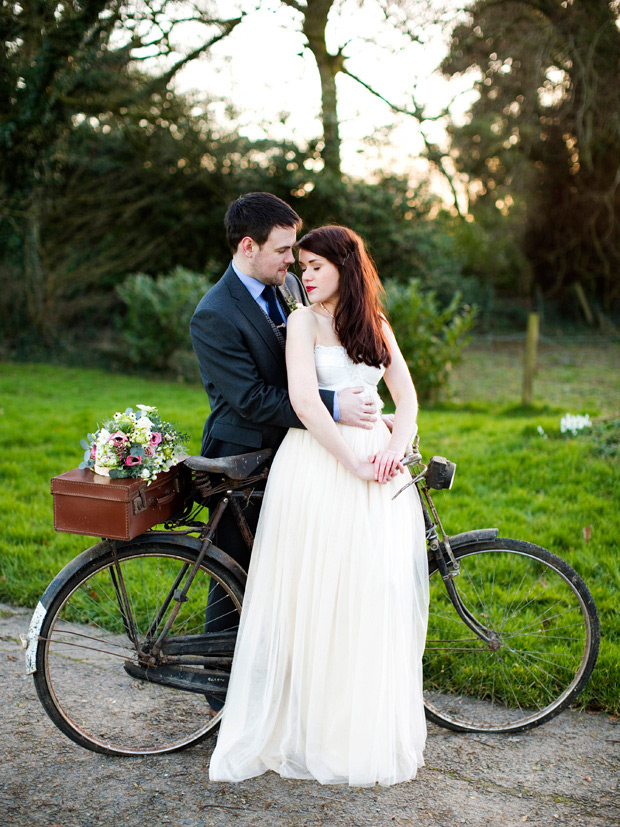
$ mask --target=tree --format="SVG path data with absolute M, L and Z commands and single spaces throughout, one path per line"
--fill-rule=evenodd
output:
M 341 48 L 336 54 L 329 53 L 326 43 L 326 30 L 329 13 L 336 0 L 306 0 L 305 5 L 295 0 L 282 0 L 285 4 L 299 12 L 303 17 L 302 31 L 306 38 L 308 47 L 314 58 L 319 73 L 321 86 L 322 116 L 324 148 L 322 155 L 326 173 L 340 177 L 340 141 L 337 105 L 336 75 L 342 70 L 343 57 Z
M 202 3 L 177 4 L 171 0 L 145 0 L 135 3 L 112 0 L 75 0 L 65 3 L 0 1 L 0 30 L 4 33 L 0 49 L 0 217 L 2 230 L 3 269 L 13 283 L 12 274 L 23 272 L 19 284 L 27 318 L 41 336 L 46 334 L 55 292 L 55 276 L 47 252 L 47 240 L 42 234 L 42 217 L 46 209 L 46 193 L 59 176 L 62 153 L 57 151 L 78 123 L 86 118 L 97 119 L 121 114 L 140 104 L 147 112 L 158 95 L 161 99 L 176 72 L 233 30 L 242 18 L 216 19 Z M 190 22 L 204 29 L 203 41 L 188 51 L 180 52 L 173 36 L 177 26 Z M 152 66 L 148 76 L 136 68 L 144 63 Z
M 354 73 L 350 67 L 351 41 L 346 41 L 334 52 L 330 52 L 327 46 L 327 28 L 330 15 L 342 9 L 344 3 L 333 0 L 281 0 L 285 5 L 297 11 L 302 16 L 302 31 L 318 70 L 321 88 L 321 116 L 323 131 L 323 142 L 322 157 L 325 173 L 337 182 L 341 176 L 341 165 L 340 152 L 341 146 L 338 107 L 337 78 L 340 73 L 385 102 L 393 111 L 413 117 L 421 126 L 428 118 L 424 110 L 413 99 L 411 107 L 397 106 L 375 88 L 370 77 L 364 78 Z M 433 21 L 435 15 L 429 15 L 428 3 L 423 0 L 375 0 L 375 4 L 390 32 L 405 43 L 421 42 L 419 35 L 413 29 L 413 21 L 421 26 L 428 25 Z M 452 179 L 444 161 L 443 154 L 436 145 L 429 141 L 421 129 L 429 161 L 435 165 L 453 187 Z M 371 32 L 367 39 L 371 43 L 375 32 Z M 456 194 L 453 189 L 455 205 L 458 209 Z M 358 6 L 362 6 L 362 0 L 358 0 Z
M 521 287 L 529 294 L 535 287 L 548 296 L 566 300 L 566 287 L 580 283 L 610 312 L 620 297 L 620 96 L 618 4 L 600 0 L 481 0 L 470 7 L 468 20 L 455 26 L 449 54 L 442 67 L 449 76 L 477 69 L 479 98 L 471 109 L 469 122 L 452 130 L 455 164 L 470 177 L 470 194 L 476 216 L 494 208 L 505 214 L 511 227 L 519 227 L 534 281 Z

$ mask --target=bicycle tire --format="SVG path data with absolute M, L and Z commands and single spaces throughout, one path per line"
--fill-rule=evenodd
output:
M 201 741 L 218 727 L 222 712 L 210 718 L 205 692 L 184 690 L 155 682 L 157 675 L 150 670 L 147 677 L 139 663 L 136 648 L 127 633 L 114 585 L 112 549 L 108 546 L 109 551 L 85 562 L 77 571 L 68 567 L 67 580 L 60 587 L 48 608 L 40 630 L 36 656 L 35 686 L 44 708 L 56 726 L 75 743 L 90 750 L 110 755 L 151 755 L 177 751 Z M 197 548 L 155 542 L 118 548 L 117 554 L 138 634 L 143 642 L 164 596 L 181 570 L 190 571 L 197 558 Z M 204 633 L 205 609 L 210 580 L 214 577 L 233 601 L 236 611 L 231 613 L 230 630 L 233 641 L 242 603 L 242 588 L 232 574 L 217 561 L 205 557 L 170 632 L 169 639 L 178 640 Z M 204 681 L 205 664 L 183 672 Z M 226 683 L 228 667 L 219 665 L 214 678 Z M 218 660 L 227 660 L 225 651 Z
M 461 570 L 454 583 L 467 609 L 495 635 L 493 646 L 487 644 L 468 628 L 457 614 L 434 563 L 429 566 L 431 596 L 427 642 L 424 658 L 424 701 L 427 719 L 441 726 L 463 732 L 521 732 L 548 722 L 575 700 L 589 679 L 597 659 L 600 640 L 600 626 L 593 598 L 583 581 L 565 561 L 544 548 L 519 540 L 497 538 L 490 541 L 472 542 L 453 550 Z

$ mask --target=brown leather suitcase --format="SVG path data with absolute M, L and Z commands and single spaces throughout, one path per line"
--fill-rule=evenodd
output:
M 89 469 L 73 469 L 53 478 L 51 482 L 51 492 L 53 497 L 54 529 L 58 531 L 123 540 L 130 540 L 152 527 L 165 521 L 182 511 L 189 496 L 189 476 L 181 464 L 159 474 L 154 482 L 148 484 L 145 480 L 130 478 L 112 478 L 95 474 Z

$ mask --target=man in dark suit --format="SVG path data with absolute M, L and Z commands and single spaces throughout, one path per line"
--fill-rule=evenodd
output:
M 285 327 L 291 301 L 306 305 L 307 298 L 300 282 L 287 268 L 295 261 L 292 250 L 302 222 L 294 210 L 282 200 L 269 193 L 253 192 L 238 199 L 230 205 L 225 217 L 226 234 L 234 258 L 222 278 L 201 299 L 191 320 L 190 334 L 211 408 L 203 433 L 202 454 L 207 457 L 226 457 L 266 448 L 277 449 L 289 427 L 303 427 L 288 398 L 285 356 Z M 363 397 L 363 388 L 351 388 L 339 393 L 321 391 L 323 401 L 336 420 L 349 425 L 370 428 L 377 415 L 374 405 Z M 220 521 L 215 538 L 215 544 L 233 557 L 248 571 L 250 553 L 228 509 Z M 217 631 L 225 627 L 226 616 L 234 606 L 214 581 L 210 590 L 206 618 L 206 630 Z M 259 507 L 252 502 L 242 512 L 253 532 L 258 521 Z M 208 698 L 214 711 L 222 702 Z

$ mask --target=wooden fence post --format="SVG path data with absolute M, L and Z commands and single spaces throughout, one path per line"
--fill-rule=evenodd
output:
M 528 406 L 532 404 L 533 392 L 533 379 L 536 368 L 538 340 L 539 338 L 539 314 L 531 312 L 528 316 L 527 335 L 524 362 L 523 389 L 522 396 L 522 406 Z

